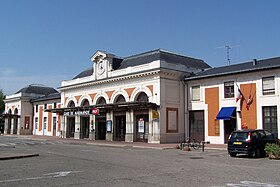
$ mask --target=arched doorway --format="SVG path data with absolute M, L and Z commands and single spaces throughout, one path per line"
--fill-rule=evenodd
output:
M 18 111 L 17 107 L 14 111 L 15 117 L 12 119 L 14 119 L 13 130 L 13 134 L 17 134 L 18 126 Z
M 88 138 L 89 138 L 89 133 L 90 121 L 90 117 L 87 115 L 83 116 L 81 116 L 81 120 L 80 133 L 80 137 L 81 139 Z M 81 104 L 82 107 L 89 107 L 90 105 L 88 100 L 86 99 L 84 99 Z
M 99 115 L 95 115 L 95 123 L 96 135 L 96 139 L 99 140 L 105 140 L 106 138 L 106 112 L 99 111 Z M 96 105 L 105 105 L 106 103 L 106 101 L 104 97 L 100 97 L 97 101 Z
M 122 112 L 114 112 L 114 139 L 117 141 L 123 141 L 125 140 L 126 128 L 126 112 L 120 111 Z M 124 103 L 126 102 L 124 97 L 123 95 L 119 95 L 115 100 L 114 104 L 115 103 Z
M 146 142 L 148 141 L 149 129 L 149 109 L 135 109 L 134 114 L 135 114 L 135 118 L 136 136 L 136 141 Z M 148 102 L 148 97 L 146 93 L 144 92 L 140 92 L 137 96 L 135 100 L 137 102 Z
M 75 116 L 73 116 L 69 115 L 67 118 L 67 124 L 66 137 L 69 138 L 74 138 L 75 130 Z M 67 108 L 70 108 L 70 112 L 72 108 L 72 111 L 74 111 L 75 105 L 74 101 L 70 101 L 67 106 Z

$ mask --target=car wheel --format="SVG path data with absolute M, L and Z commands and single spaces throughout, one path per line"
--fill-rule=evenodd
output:
M 232 157 L 236 157 L 237 154 L 235 153 L 230 153 L 228 154 Z

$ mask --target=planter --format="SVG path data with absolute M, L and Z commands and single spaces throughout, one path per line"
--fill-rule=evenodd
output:
M 269 158 L 272 159 L 280 160 L 280 155 L 270 154 L 269 153 Z

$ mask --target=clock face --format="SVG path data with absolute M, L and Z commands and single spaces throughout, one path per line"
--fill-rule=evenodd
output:
M 97 70 L 99 74 L 103 74 L 105 70 L 105 65 L 104 61 L 99 61 L 101 62 L 98 62 L 97 66 Z

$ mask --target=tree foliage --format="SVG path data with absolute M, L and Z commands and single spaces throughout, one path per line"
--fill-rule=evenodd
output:
M 5 98 L 4 94 L 2 90 L 0 90 L 0 114 L 2 114 L 3 113 L 5 109 L 4 98 Z

